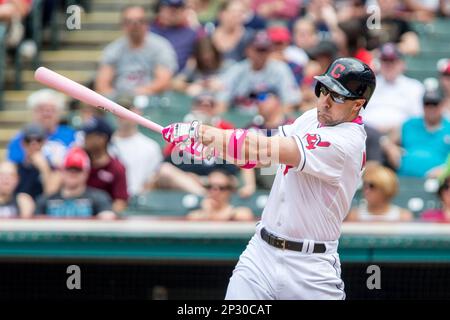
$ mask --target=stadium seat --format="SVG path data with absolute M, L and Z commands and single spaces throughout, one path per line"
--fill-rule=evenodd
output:
M 184 192 L 167 190 L 155 190 L 139 196 L 131 198 L 126 214 L 126 216 L 141 215 L 169 216 L 185 216 L 189 211 L 200 207 L 202 198 L 198 196 Z M 251 209 L 254 214 L 259 217 L 267 201 L 268 195 L 268 191 L 264 190 L 257 190 L 253 196 L 245 199 L 240 198 L 238 195 L 233 196 L 231 202 L 235 206 L 245 206 Z
M 198 206 L 200 202 L 200 198 L 194 195 L 178 191 L 162 190 L 155 190 L 142 195 L 141 195 L 131 199 L 128 211 L 133 212 L 133 215 L 137 213 L 147 215 L 170 216 L 184 216 L 189 211 Z

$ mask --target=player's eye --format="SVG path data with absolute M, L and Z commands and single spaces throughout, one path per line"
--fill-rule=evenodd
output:
M 325 86 L 321 86 L 320 90 L 321 94 L 322 94 L 325 96 L 329 94 L 334 102 L 341 104 L 343 104 L 345 101 L 346 99 L 347 98 L 335 92 L 331 91 L 327 88 Z

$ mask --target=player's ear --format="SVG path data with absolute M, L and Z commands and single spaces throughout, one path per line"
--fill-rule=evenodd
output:
M 358 99 L 353 101 L 355 102 L 353 108 L 353 109 L 356 113 L 360 112 L 361 109 L 364 105 L 366 101 L 365 99 Z

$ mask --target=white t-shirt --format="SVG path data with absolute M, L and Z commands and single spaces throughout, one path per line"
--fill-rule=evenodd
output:
M 286 125 L 279 128 L 280 135 L 294 137 L 302 157 L 298 168 L 290 168 L 285 165 L 280 165 L 272 187 L 268 201 L 262 215 L 262 224 L 274 233 L 287 239 L 306 239 L 318 241 L 333 241 L 338 239 L 340 235 L 342 222 L 349 211 L 351 202 L 358 185 L 365 159 L 365 146 L 366 134 L 360 117 L 355 122 L 348 122 L 330 127 L 321 127 L 317 119 L 317 109 L 312 109 L 301 116 L 291 125 Z
M 139 132 L 134 135 L 126 138 L 122 138 L 114 135 L 112 139 L 111 154 L 116 156 L 122 163 L 126 169 L 128 192 L 131 195 L 135 195 L 142 191 L 144 185 L 155 173 L 158 169 L 163 159 L 161 150 L 159 146 L 156 142 Z
M 376 78 L 377 83 L 376 88 L 367 106 L 361 113 L 365 120 L 366 124 L 371 126 L 380 131 L 384 132 L 393 128 L 400 128 L 403 123 L 408 119 L 423 114 L 423 105 L 422 101 L 424 92 L 424 87 L 420 82 L 414 79 L 401 75 L 392 83 L 386 81 L 381 75 Z

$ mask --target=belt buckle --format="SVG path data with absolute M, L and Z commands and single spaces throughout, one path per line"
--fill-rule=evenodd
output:
M 287 249 L 286 248 L 286 240 L 278 237 L 276 237 L 276 242 L 277 240 L 283 250 Z

